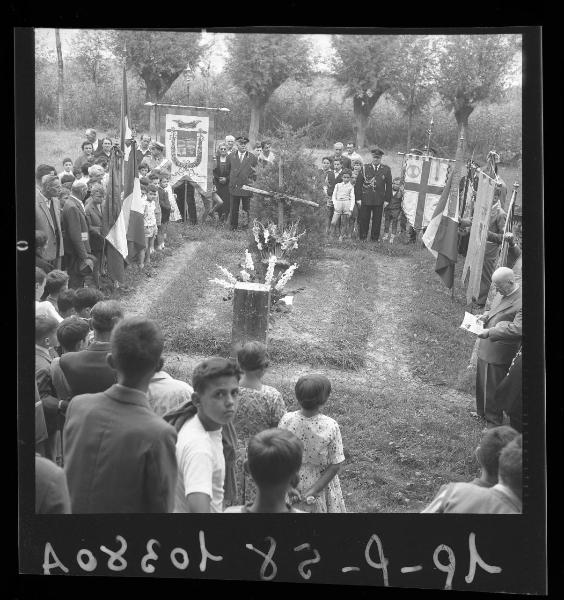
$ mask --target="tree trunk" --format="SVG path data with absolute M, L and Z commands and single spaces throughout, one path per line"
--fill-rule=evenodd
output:
M 366 130 L 368 123 L 368 119 L 371 111 L 381 95 L 381 93 L 368 97 L 359 98 L 356 95 L 353 99 L 353 111 L 355 124 L 354 129 L 356 136 L 356 145 L 359 150 L 365 147 Z
M 157 107 L 150 107 L 149 118 L 149 132 L 151 136 L 154 141 L 159 141 L 158 139 L 157 122 L 156 117 Z M 156 85 L 152 85 L 150 81 L 145 81 L 146 85 L 146 102 L 158 103 L 159 99 L 159 92 Z
M 474 108 L 466 105 L 455 110 L 455 116 L 458 126 L 458 140 L 462 137 L 464 138 L 463 143 L 457 146 L 457 151 L 456 160 L 462 162 L 464 159 L 467 142 L 467 137 L 468 119 Z
M 406 153 L 408 153 L 411 147 L 412 130 L 413 124 L 413 116 L 411 112 L 409 112 L 408 115 L 407 132 L 406 149 Z
M 61 48 L 60 31 L 59 29 L 55 29 L 56 46 L 58 67 L 58 82 L 57 93 L 58 115 L 58 127 L 60 131 L 63 126 L 64 98 L 64 76 L 62 52 Z
M 251 108 L 251 115 L 249 128 L 249 132 L 248 136 L 251 149 L 252 149 L 255 142 L 257 140 L 260 128 L 260 123 L 262 119 L 264 114 L 265 104 L 252 103 Z

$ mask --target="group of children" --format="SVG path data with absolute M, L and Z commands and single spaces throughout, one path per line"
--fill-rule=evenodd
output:
M 149 172 L 149 166 L 144 162 L 140 162 L 139 169 L 140 184 L 144 215 L 145 249 L 139 253 L 138 264 L 140 269 L 151 264 L 151 255 L 158 250 L 164 250 L 166 241 L 169 222 L 174 222 L 182 219 L 176 201 L 176 197 L 170 184 L 170 171 L 154 169 Z
M 340 242 L 345 238 L 358 238 L 358 219 L 362 198 L 362 187 L 358 185 L 357 178 L 363 167 L 362 159 L 356 158 L 351 161 L 352 168 L 343 168 L 343 160 L 336 156 L 332 157 L 327 156 L 322 158 L 322 167 L 320 171 L 323 190 L 327 198 L 327 215 L 326 234 L 337 235 Z M 406 216 L 402 209 L 403 193 L 403 185 L 400 177 L 393 178 L 391 201 L 384 207 L 384 233 L 383 240 L 393 244 L 398 232 L 398 224 L 400 233 L 407 233 L 408 225 Z M 416 231 L 409 225 L 409 235 L 408 242 L 413 243 L 416 238 Z

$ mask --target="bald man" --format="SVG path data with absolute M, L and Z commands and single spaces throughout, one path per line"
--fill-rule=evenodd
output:
M 334 154 L 332 158 L 332 162 L 336 159 L 340 159 L 342 168 L 351 169 L 352 171 L 352 163 L 350 158 L 343 153 L 344 147 L 343 142 L 336 142 L 334 145 Z
M 227 147 L 228 154 L 230 154 L 236 149 L 235 142 L 235 137 L 232 135 L 227 135 L 225 138 L 225 143 Z
M 92 273 L 94 269 L 94 258 L 91 254 L 89 239 L 89 232 L 84 203 L 88 187 L 81 181 L 74 181 L 71 190 L 71 194 L 65 203 L 61 213 L 65 258 L 69 280 L 68 287 L 73 289 L 83 287 L 85 280 L 85 274 L 82 270 L 86 265 Z
M 502 267 L 493 272 L 492 281 L 497 291 L 490 310 L 479 317 L 484 323 L 484 331 L 478 335 L 480 339 L 477 354 L 476 397 L 477 412 L 479 416 L 485 419 L 488 428 L 501 425 L 503 418 L 503 407 L 498 398 L 496 402 L 496 390 L 508 371 L 512 361 L 519 348 L 522 338 L 522 299 L 521 286 L 517 283 L 513 270 L 506 267 Z
M 102 145 L 101 140 L 98 139 L 96 130 L 90 128 L 85 131 L 85 136 L 87 141 L 91 143 L 93 152 L 91 153 L 94 155 L 98 153 L 102 150 Z

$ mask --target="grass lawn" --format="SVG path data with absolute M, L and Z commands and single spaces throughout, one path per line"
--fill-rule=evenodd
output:
M 304 287 L 295 297 L 293 312 L 278 316 L 270 333 L 271 367 L 264 381 L 282 391 L 289 410 L 297 409 L 293 389 L 298 376 L 311 371 L 326 372 L 334 389 L 324 412 L 339 422 L 346 451 L 346 463 L 341 472 L 341 482 L 349 512 L 418 512 L 444 482 L 469 480 L 479 473 L 473 452 L 482 433 L 469 415 L 473 397 L 456 392 L 455 387 L 471 393 L 471 381 L 460 382 L 460 373 L 465 373 L 475 339 L 458 329 L 465 308 L 462 289 L 456 289 L 454 301 L 433 270 L 435 260 L 426 249 L 401 245 L 397 246 L 328 242 L 325 258 L 306 274 L 298 275 L 291 288 Z M 220 274 L 215 265 L 220 264 L 235 272 L 246 243 L 246 235 L 209 227 L 193 228 L 184 226 L 188 239 L 207 241 L 198 248 L 197 260 L 190 261 L 147 310 L 148 316 L 157 319 L 166 335 L 167 369 L 173 376 L 189 381 L 195 362 L 210 354 L 229 355 L 232 303 L 224 300 L 224 291 L 207 280 Z
M 460 285 L 461 259 L 458 263 L 454 299 L 434 271 L 435 258 L 423 247 L 413 245 L 324 240 L 324 257 L 297 272 L 288 289 L 305 288 L 295 295 L 293 311 L 275 316 L 270 335 L 271 365 L 264 381 L 282 391 L 289 410 L 297 409 L 293 389 L 298 376 L 314 370 L 325 372 L 332 382 L 333 391 L 324 411 L 339 422 L 345 447 L 346 462 L 339 476 L 349 512 L 418 512 L 445 482 L 472 479 L 479 471 L 473 453 L 482 432 L 468 413 L 473 409 L 473 373 L 467 369 L 475 338 L 459 329 L 465 307 L 464 291 Z M 223 265 L 235 274 L 249 240 L 246 232 L 231 232 L 220 227 L 174 224 L 169 228 L 168 251 L 156 255 L 152 264 L 159 275 L 168 269 L 178 254 L 192 242 L 199 242 L 189 259 L 177 261 L 173 277 L 158 279 L 162 289 L 152 289 L 153 276 L 128 270 L 125 283 L 137 290 L 144 313 L 158 321 L 165 335 L 166 368 L 173 376 L 189 381 L 195 362 L 212 354 L 229 355 L 233 303 L 225 300 L 225 291 L 208 280 L 222 275 L 216 265 Z M 65 155 L 77 157 L 83 132 L 38 130 L 36 161 L 59 164 Z M 401 158 L 389 151 L 383 160 L 399 172 Z M 127 302 L 122 292 L 106 289 L 107 294 Z M 317 150 L 319 158 L 329 151 Z M 144 299 L 143 290 L 151 291 Z

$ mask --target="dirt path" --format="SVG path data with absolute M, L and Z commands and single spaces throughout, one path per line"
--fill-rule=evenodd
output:
M 376 324 L 367 343 L 366 373 L 372 379 L 384 381 L 397 380 L 397 384 L 409 389 L 415 396 L 431 394 L 464 405 L 473 400 L 472 396 L 444 386 L 429 384 L 414 376 L 411 370 L 405 341 L 400 330 L 400 316 L 408 311 L 410 303 L 417 292 L 409 285 L 412 262 L 408 257 L 388 256 L 382 254 L 377 256 L 377 279 L 378 293 L 373 305 Z
M 177 277 L 185 266 L 187 262 L 191 259 L 201 243 L 196 241 L 187 242 L 180 248 L 175 250 L 173 254 L 165 260 L 163 265 L 160 266 L 154 277 L 147 277 L 145 281 L 138 287 L 132 295 L 123 298 L 121 302 L 124 312 L 128 316 L 141 315 L 146 314 L 151 306 L 161 295 L 166 289 L 170 281 Z

